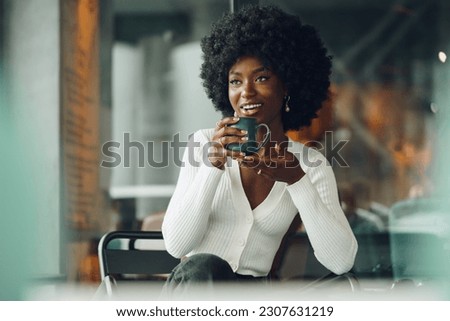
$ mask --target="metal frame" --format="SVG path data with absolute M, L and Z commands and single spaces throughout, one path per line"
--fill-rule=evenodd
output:
M 173 268 L 181 261 L 171 256 L 165 249 L 162 232 L 158 231 L 114 231 L 105 234 L 101 239 L 98 246 L 98 254 L 100 269 L 102 283 L 100 287 L 105 287 L 108 295 L 111 296 L 117 284 L 115 274 L 157 275 L 170 273 Z M 127 240 L 129 241 L 124 248 L 112 248 L 108 246 L 114 240 Z M 140 240 L 154 240 L 159 241 L 150 246 L 146 244 L 138 248 L 135 243 Z

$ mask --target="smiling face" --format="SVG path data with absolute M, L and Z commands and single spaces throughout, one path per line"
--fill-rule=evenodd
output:
M 283 98 L 287 93 L 281 80 L 269 67 L 264 65 L 261 60 L 256 57 L 250 56 L 244 56 L 239 59 L 230 69 L 228 76 L 228 96 L 231 104 L 238 116 L 245 117 L 253 117 L 257 118 L 258 123 L 265 123 L 270 127 L 272 131 L 279 125 L 282 130 L 281 111 L 283 104 Z

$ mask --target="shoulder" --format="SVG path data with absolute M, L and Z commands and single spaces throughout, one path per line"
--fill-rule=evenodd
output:
M 201 129 L 193 133 L 190 137 L 190 141 L 193 141 L 198 142 L 202 145 L 207 143 L 210 142 L 213 136 L 214 132 L 214 128 L 209 128 L 207 129 Z
M 205 151 L 208 147 L 208 145 L 211 141 L 214 131 L 214 129 L 200 129 L 190 135 L 188 140 L 187 149 L 191 151 L 188 153 L 194 153 L 191 155 L 196 155 L 197 159 L 203 157 L 201 156 Z

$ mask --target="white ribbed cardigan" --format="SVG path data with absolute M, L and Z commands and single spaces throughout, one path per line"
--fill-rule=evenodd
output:
M 276 182 L 266 199 L 252 211 L 241 183 L 239 164 L 235 161 L 230 161 L 223 171 L 208 163 L 207 148 L 213 133 L 213 129 L 199 131 L 195 133 L 184 155 L 176 188 L 169 204 L 162 226 L 166 247 L 170 254 L 177 257 L 199 253 L 209 253 L 217 255 L 227 261 L 235 272 L 255 276 L 266 276 L 270 270 L 274 257 L 282 239 L 296 214 L 300 215 L 318 261 L 334 273 L 343 274 L 352 268 L 357 250 L 357 242 L 339 203 L 335 179 L 331 166 L 320 152 L 296 142 L 290 142 L 289 151 L 297 156 L 306 175 L 297 182 L 291 185 L 281 182 Z

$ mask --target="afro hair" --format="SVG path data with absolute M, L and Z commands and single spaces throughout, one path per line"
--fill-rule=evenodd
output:
M 235 13 L 226 13 L 222 18 L 212 25 L 211 33 L 201 40 L 203 59 L 200 75 L 207 94 L 217 111 L 221 112 L 223 116 L 231 116 L 234 112 L 228 98 L 228 71 L 241 56 L 254 56 L 260 59 L 280 77 L 287 89 L 290 98 L 289 102 L 290 110 L 288 114 L 283 108 L 282 118 L 284 130 L 297 130 L 311 124 L 312 119 L 317 117 L 317 112 L 327 98 L 331 71 L 331 59 L 315 28 L 302 22 L 298 17 L 284 12 L 278 8 L 273 6 L 262 7 L 258 6 L 248 6 Z

